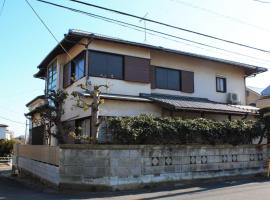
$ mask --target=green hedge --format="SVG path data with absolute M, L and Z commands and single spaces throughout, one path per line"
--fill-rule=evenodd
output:
M 202 118 L 192 119 L 170 118 L 156 118 L 150 115 L 141 115 L 141 116 L 121 118 L 116 117 L 109 120 L 109 127 L 112 132 L 114 144 L 213 144 L 230 144 L 234 145 L 243 144 L 248 144 L 252 143 L 252 140 L 260 136 L 262 129 L 260 124 L 256 121 L 235 120 L 217 121 Z

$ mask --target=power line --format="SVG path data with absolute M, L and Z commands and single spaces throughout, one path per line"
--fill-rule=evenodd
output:
M 0 118 L 14 123 L 21 124 L 25 125 L 25 123 L 13 120 L 2 116 L 0 116 Z
M 147 28 L 139 26 L 129 23 L 123 21 L 117 20 L 99 15 L 98 15 L 80 10 L 72 8 L 58 4 L 42 0 L 35 0 L 46 4 L 47 4 L 62 8 L 75 12 L 83 14 L 99 19 L 109 22 L 125 26 L 130 26 L 134 28 L 150 31 L 156 33 L 174 38 L 192 43 L 193 43 L 204 46 L 219 50 L 242 56 L 251 58 L 257 60 L 263 60 L 267 62 L 270 62 L 269 60 L 267 60 L 251 56 L 247 55 L 237 52 L 228 50 L 210 45 L 183 38 L 178 36 L 173 35 L 152 29 Z
M 239 46 L 255 50 L 259 51 L 264 52 L 270 53 L 270 51 L 247 45 L 236 42 L 235 42 L 217 37 L 210 35 L 202 33 L 187 29 L 179 27 L 165 23 L 154 20 L 147 18 L 142 17 L 128 13 L 100 6 L 94 4 L 88 3 L 82 1 L 76 0 L 68 0 L 70 1 L 96 8 L 112 12 L 123 15 L 139 19 L 161 25 L 176 29 L 194 34 L 195 34 L 213 39 Z M 42 0 L 37 0 L 40 1 Z
M 260 3 L 267 3 L 265 4 L 270 3 L 269 1 L 256 0 L 252 0 Z
M 72 58 L 65 48 L 63 46 L 50 29 L 45 22 L 39 15 L 33 7 L 29 2 L 28 0 L 25 0 L 26 2 L 35 14 L 40 21 L 51 35 L 55 40 L 61 47 L 64 51 L 69 57 L 70 59 Z
M 193 8 L 198 9 L 205 12 L 218 16 L 225 18 L 225 19 L 233 21 L 238 23 L 241 24 L 250 26 L 263 31 L 268 32 L 270 33 L 270 29 L 268 29 L 264 27 L 259 26 L 248 22 L 241 19 L 226 15 L 215 11 L 208 8 L 201 7 L 193 4 L 189 2 L 187 2 L 180 0 L 170 0 L 172 1 L 176 3 L 177 3 Z
M 2 15 L 4 8 L 6 0 L 3 0 L 3 1 L 0 11 L 0 17 Z

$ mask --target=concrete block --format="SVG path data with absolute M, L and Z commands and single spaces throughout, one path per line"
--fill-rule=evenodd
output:
M 129 150 L 129 157 L 132 158 L 141 158 L 142 157 L 141 150 Z
M 82 168 L 83 174 L 82 172 L 83 177 L 98 178 L 106 177 L 109 176 L 109 170 L 105 167 L 84 167 Z
M 93 158 L 87 158 L 83 161 L 82 165 L 84 166 L 91 167 L 101 167 L 106 168 L 104 167 L 109 167 L 110 162 L 109 158 L 104 157 L 106 158 L 100 157 L 102 158 L 97 157 L 99 158 L 95 157 L 91 157 Z
M 62 174 L 76 176 L 81 176 L 83 173 L 83 166 L 73 165 L 74 166 L 70 165 L 65 165 L 63 170 L 64 173 Z
M 129 156 L 129 150 L 111 150 L 110 153 L 110 157 L 113 158 L 128 158 Z
M 110 155 L 110 150 L 93 150 L 94 156 L 98 158 L 108 158 Z

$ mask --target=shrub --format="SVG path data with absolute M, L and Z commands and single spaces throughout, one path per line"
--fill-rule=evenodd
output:
M 13 140 L 0 140 L 0 157 L 3 157 L 8 156 L 12 154 L 13 146 L 16 142 Z
M 109 128 L 111 129 L 113 136 L 113 143 L 118 144 L 230 144 L 234 145 L 243 144 L 248 144 L 252 143 L 252 140 L 259 137 L 262 127 L 257 121 L 236 120 L 216 121 L 213 120 L 200 118 L 194 119 L 168 118 L 157 118 L 150 115 L 140 115 L 142 116 L 120 118 L 120 117 L 111 118 L 109 121 Z

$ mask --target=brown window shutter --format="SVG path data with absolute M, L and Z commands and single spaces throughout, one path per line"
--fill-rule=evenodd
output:
M 181 91 L 187 93 L 193 93 L 194 91 L 194 72 L 188 71 L 181 71 Z
M 64 65 L 63 72 L 63 86 L 64 88 L 68 87 L 71 83 L 71 63 L 67 63 L 69 64 Z
M 156 88 L 156 84 L 155 71 L 155 67 L 154 66 L 150 66 L 150 75 L 151 85 L 151 89 L 155 89 Z
M 144 83 L 148 83 L 150 82 L 149 77 L 150 79 L 150 60 L 148 59 L 133 57 L 129 56 L 125 56 L 124 62 L 125 64 L 124 75 L 125 73 L 124 80 L 129 81 L 139 82 Z

